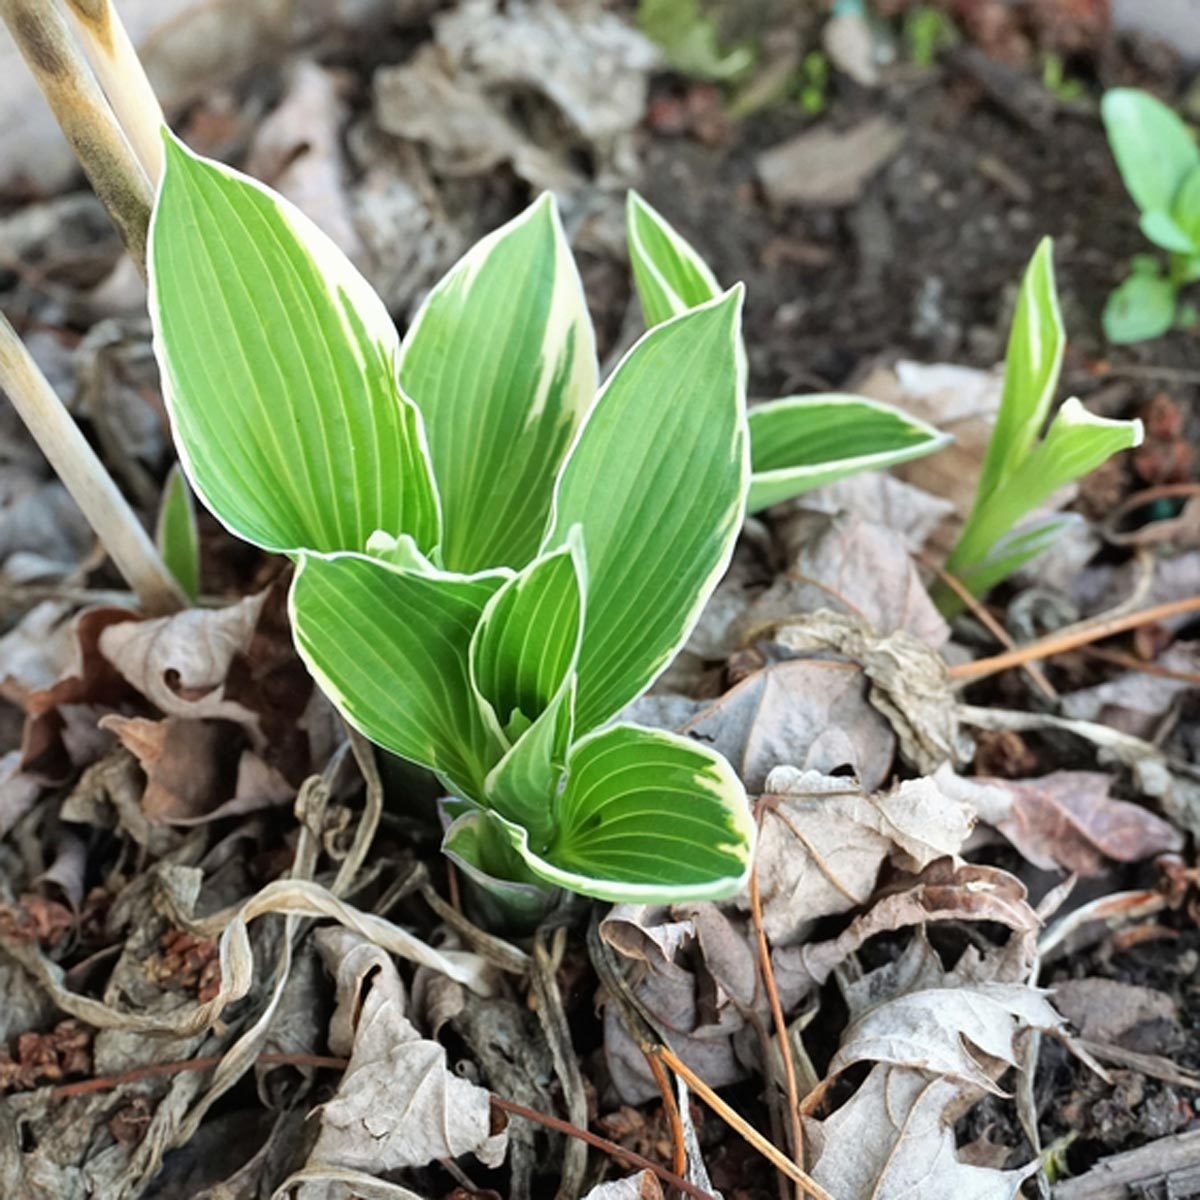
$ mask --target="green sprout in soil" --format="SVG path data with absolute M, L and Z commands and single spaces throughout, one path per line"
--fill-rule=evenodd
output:
M 830 68 L 827 56 L 821 50 L 812 50 L 804 56 L 799 72 L 799 100 L 801 108 L 810 115 L 820 115 L 827 107 L 830 76 Z
M 952 48 L 958 42 L 958 31 L 948 14 L 931 5 L 918 5 L 908 11 L 904 19 L 903 36 L 910 60 L 917 66 L 930 67 L 943 52 Z
M 1186 326 L 1194 323 L 1195 309 L 1180 301 L 1180 289 L 1200 278 L 1200 150 L 1189 127 L 1166 105 L 1144 91 L 1123 88 L 1110 90 L 1103 99 L 1102 111 L 1109 142 L 1126 187 L 1141 212 L 1140 227 L 1147 239 L 1168 255 L 1165 270 L 1158 255 L 1138 255 L 1132 260 L 1129 276 L 1110 294 L 1103 315 L 1105 332 L 1113 343 L 1132 343 L 1161 336 L 1176 325 Z
M 1103 464 L 1112 454 L 1141 444 L 1142 422 L 1103 419 L 1088 412 L 1076 398 L 1068 399 L 1059 409 L 1042 435 L 1058 385 L 1065 348 L 1065 337 L 1055 284 L 1051 240 L 1041 242 L 1023 278 L 1008 344 L 1002 397 L 996 425 L 990 438 L 973 506 L 945 568 L 976 595 L 982 595 L 1046 549 L 1076 517 L 1068 513 L 1025 520 L 1058 491 Z M 944 613 L 951 615 L 961 610 L 962 602 L 944 586 L 934 594 Z
M 753 67 L 757 56 L 753 48 L 744 44 L 725 51 L 721 46 L 716 21 L 703 11 L 700 0 L 638 0 L 637 22 L 642 31 L 660 47 L 669 65 L 681 74 L 695 78 L 719 82 L 735 79 Z

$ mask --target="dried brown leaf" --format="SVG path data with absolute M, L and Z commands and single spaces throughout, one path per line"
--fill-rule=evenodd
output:
M 405 1016 L 405 990 L 391 958 L 374 946 L 344 931 L 318 935 L 319 948 L 338 980 L 338 1004 L 331 1030 L 330 1049 L 342 1050 L 347 1037 L 351 1038 L 350 1060 L 335 1097 L 320 1108 L 320 1131 L 307 1163 L 308 1169 L 347 1168 L 377 1174 L 471 1152 L 490 1167 L 503 1161 L 507 1141 L 506 1130 L 492 1132 L 489 1093 L 449 1070 L 444 1049 L 437 1043 L 423 1039 Z
M 844 512 L 833 516 L 801 510 L 791 517 L 781 534 L 791 554 L 789 570 L 750 607 L 739 627 L 744 639 L 757 629 L 823 610 L 843 611 L 859 617 L 882 636 L 903 630 L 936 649 L 948 641 L 949 628 L 931 601 L 904 544 L 892 529 Z
M 1082 875 L 1095 875 L 1103 869 L 1106 858 L 1131 863 L 1167 851 L 1177 851 L 1183 847 L 1183 835 L 1167 822 L 1137 804 L 1110 798 L 1112 779 L 1107 773 L 1082 771 L 1058 771 L 1037 779 L 1018 781 L 996 779 L 979 781 L 1007 792 L 1012 798 L 1010 814 L 995 825 L 1032 864 L 1047 870 L 1059 868 Z
M 658 1180 L 652 1172 L 644 1170 L 635 1175 L 600 1184 L 590 1190 L 582 1200 L 662 1200 L 663 1192 Z
M 869 910 L 855 918 L 843 933 L 832 940 L 779 947 L 772 956 L 780 991 L 794 997 L 825 981 L 836 968 L 875 935 L 940 920 L 993 921 L 1011 928 L 1015 935 L 1005 953 L 1012 955 L 1002 975 L 994 959 L 990 974 L 980 973 L 976 977 L 1024 978 L 1036 953 L 1036 937 L 1042 923 L 1028 901 L 1025 886 L 1010 873 L 994 867 L 943 859 L 931 864 L 922 874 L 882 896 Z
M 951 1111 L 959 1099 L 961 1087 L 947 1080 L 931 1079 L 917 1071 L 880 1065 L 875 1067 L 854 1096 L 830 1117 L 822 1121 L 805 1120 L 806 1134 L 814 1155 L 813 1178 L 841 1200 L 983 1200 L 1013 1200 L 1025 1179 L 1037 1169 L 1037 1161 L 1018 1171 L 1002 1171 L 960 1163 L 957 1156 Z
M 816 660 L 782 662 L 758 671 L 685 723 L 680 730 L 717 750 L 732 763 L 750 792 L 761 792 L 772 769 L 785 765 L 811 769 L 826 774 L 849 768 L 868 791 L 879 787 L 890 772 L 896 741 L 885 720 L 866 702 L 864 672 L 850 664 Z
M 767 779 L 768 804 L 757 854 L 758 877 L 763 906 L 763 927 L 776 947 L 794 942 L 813 919 L 850 910 L 867 903 L 873 894 L 881 867 L 888 860 L 910 871 L 919 871 L 940 858 L 957 853 L 971 832 L 974 816 L 965 804 L 947 795 L 932 778 L 905 781 L 890 793 L 872 796 L 851 780 L 780 766 Z

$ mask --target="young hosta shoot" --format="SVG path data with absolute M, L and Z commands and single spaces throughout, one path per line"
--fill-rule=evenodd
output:
M 175 465 L 171 470 L 165 482 L 157 521 L 155 542 L 164 563 L 190 602 L 195 603 L 199 593 L 199 577 L 200 571 L 198 533 L 193 499 L 182 471 Z
M 1040 243 L 1023 278 L 1008 344 L 1003 391 L 997 420 L 989 442 L 973 506 L 945 568 L 979 596 L 1047 548 L 1073 517 L 1061 514 L 1020 524 L 1025 517 L 1047 501 L 1053 493 L 1100 466 L 1113 454 L 1141 443 L 1141 421 L 1106 420 L 1089 413 L 1076 398 L 1066 400 L 1041 437 L 1059 381 L 1066 339 L 1055 286 L 1051 240 L 1047 238 Z M 958 611 L 962 604 L 944 587 L 936 593 L 939 604 L 947 615 Z
M 1122 88 L 1109 90 L 1103 98 L 1102 112 L 1109 142 L 1126 186 L 1141 212 L 1140 226 L 1147 239 L 1169 255 L 1166 272 L 1153 254 L 1135 257 L 1128 277 L 1109 297 L 1104 312 L 1104 328 L 1111 342 L 1130 343 L 1160 336 L 1181 320 L 1187 320 L 1187 310 L 1177 301 L 1181 287 L 1200 278 L 1200 148 L 1188 127 L 1169 107 L 1144 91 Z
M 402 344 L 377 297 L 340 252 L 304 216 L 269 189 L 168 139 L 165 172 L 151 230 L 150 271 L 155 343 L 181 460 L 197 495 L 233 533 L 296 561 L 290 604 L 296 647 L 317 680 L 348 721 L 387 750 L 434 771 L 449 793 L 446 851 L 513 910 L 538 907 L 536 892 L 561 887 L 600 898 L 668 901 L 733 894 L 748 871 L 754 830 L 743 788 L 725 761 L 703 745 L 672 734 L 608 722 L 664 669 L 686 638 L 731 557 L 750 483 L 739 285 L 655 325 L 598 389 L 594 343 L 579 278 L 552 198 L 545 197 L 471 250 L 431 294 Z
M 857 396 L 839 393 L 789 397 L 751 407 L 748 416 L 753 470 L 748 506 L 752 513 L 840 478 L 866 470 L 884 468 L 934 452 L 948 443 L 949 436 L 892 406 Z M 653 327 L 695 307 L 711 302 L 722 291 L 713 273 L 697 251 L 646 201 L 631 191 L 627 207 L 627 238 L 636 286 L 647 326 Z

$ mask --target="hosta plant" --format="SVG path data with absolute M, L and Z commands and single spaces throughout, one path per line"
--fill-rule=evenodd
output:
M 1002 396 L 996 423 L 989 441 L 973 505 L 945 568 L 979 596 L 1045 550 L 1077 516 L 1059 513 L 1025 520 L 1057 491 L 1095 469 L 1115 453 L 1141 443 L 1142 422 L 1104 419 L 1093 415 L 1075 397 L 1063 402 L 1043 434 L 1061 372 L 1066 342 L 1054 278 L 1052 242 L 1047 238 L 1040 243 L 1023 277 L 1008 343 Z M 940 588 L 936 596 L 943 611 L 950 615 L 961 609 L 961 601 L 948 589 Z
M 757 511 L 856 472 L 887 467 L 932 453 L 951 439 L 931 426 L 887 404 L 850 394 L 832 393 L 789 397 L 751 406 L 748 414 L 753 475 L 749 495 L 749 511 Z M 627 238 L 635 283 L 647 325 L 652 327 L 717 298 L 722 290 L 713 273 L 696 249 L 638 194 L 630 192 L 627 207 Z
M 1130 343 L 1160 336 L 1176 324 L 1195 320 L 1194 309 L 1179 302 L 1180 288 L 1200 278 L 1200 149 L 1190 129 L 1169 107 L 1144 91 L 1120 87 L 1106 92 L 1101 107 L 1109 142 L 1127 189 L 1141 212 L 1140 226 L 1145 237 L 1168 256 L 1166 270 L 1154 254 L 1135 257 L 1128 277 L 1111 293 L 1104 311 L 1104 328 L 1111 342 Z
M 446 848 L 471 874 L 523 899 L 560 888 L 607 899 L 666 900 L 730 895 L 740 887 L 750 862 L 753 828 L 743 788 L 726 761 L 698 742 L 612 720 L 654 680 L 682 645 L 731 556 L 751 483 L 740 330 L 742 294 L 738 286 L 654 325 L 599 387 L 593 335 L 578 274 L 552 199 L 545 197 L 473 248 L 431 293 L 402 343 L 380 300 L 334 244 L 280 195 L 169 140 L 150 233 L 149 270 L 155 345 L 180 458 L 195 495 L 237 536 L 296 561 L 290 601 L 295 640 L 308 667 L 345 718 L 382 747 L 433 772 L 448 792 Z

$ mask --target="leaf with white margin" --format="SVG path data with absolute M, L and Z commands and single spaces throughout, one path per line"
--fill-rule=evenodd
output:
M 1046 420 L 1059 379 L 1066 342 L 1055 282 L 1052 239 L 1042 238 L 1023 276 L 1007 349 L 1003 391 L 996 423 L 989 441 L 976 494 L 975 510 L 980 509 L 1029 454 Z
M 612 725 L 576 741 L 569 755 L 566 782 L 558 800 L 553 841 L 541 854 L 530 847 L 525 829 L 506 822 L 513 844 L 535 874 L 550 883 L 601 900 L 651 903 L 724 898 L 737 894 L 750 872 L 755 830 L 744 789 L 726 759 L 701 745 L 676 734 L 629 725 Z
M 753 473 L 747 510 L 755 512 L 859 471 L 885 468 L 935 452 L 952 442 L 952 437 L 890 405 L 855 395 L 833 393 L 790 397 L 752 407 L 748 415 Z
M 475 245 L 430 293 L 404 340 L 399 361 L 400 383 L 422 412 L 443 509 L 442 561 L 449 570 L 468 571 L 499 565 L 522 566 L 536 554 L 551 504 L 554 480 L 573 437 L 596 392 L 598 379 L 593 333 L 580 279 L 552 195 L 545 194 L 522 214 Z
M 488 602 L 470 644 L 470 677 L 485 720 L 508 751 L 484 781 L 484 802 L 508 818 L 525 826 L 534 845 L 542 846 L 552 831 L 554 799 L 573 733 L 576 672 L 584 623 L 586 570 L 579 528 L 575 528 L 565 546 L 541 556 L 503 586 Z
M 740 337 L 742 290 L 740 284 L 724 296 L 651 329 L 633 346 L 604 386 L 563 467 L 555 493 L 552 529 L 544 545 L 560 546 L 573 526 L 581 524 L 587 551 L 587 615 L 578 669 L 577 732 L 595 728 L 642 692 L 669 663 L 684 642 L 729 562 L 743 520 L 749 477 L 748 439 L 745 412 L 745 370 Z
M 1023 516 L 1045 502 L 1055 491 L 1094 470 L 1115 453 L 1138 446 L 1144 437 L 1141 420 L 1117 420 L 1098 417 L 1085 409 L 1077 398 L 1070 398 L 1060 407 L 1045 436 L 1010 473 L 1000 486 L 974 514 L 947 568 L 953 573 L 961 566 L 969 570 L 985 556 L 974 553 L 959 561 L 963 546 L 991 548 L 1015 528 Z
M 291 204 L 263 185 L 221 164 L 197 156 L 166 134 L 166 167 L 149 235 L 150 311 L 165 397 L 182 464 L 200 500 L 236 535 L 267 550 L 361 551 L 374 529 L 410 534 L 422 550 L 432 550 L 439 538 L 439 509 L 419 413 L 395 382 L 399 337 L 380 299 L 332 241 Z
M 693 246 L 676 231 L 665 218 L 632 188 L 627 195 L 626 219 L 627 241 L 635 283 L 647 327 L 652 327 L 670 318 L 715 298 L 722 290 L 714 274 Z
M 864 470 L 881 469 L 934 452 L 953 440 L 930 426 L 889 405 L 849 395 L 837 395 L 790 397 L 752 407 L 748 413 L 753 474 L 747 511 L 755 512 L 821 485 Z M 648 328 L 713 299 L 722 289 L 700 254 L 643 197 L 630 190 L 627 201 L 627 239 L 636 287 Z
M 997 541 L 979 563 L 962 570 L 959 579 L 976 595 L 982 595 L 1048 550 L 1069 528 L 1087 523 L 1078 513 L 1062 513 L 1021 524 Z
M 510 575 L 505 571 L 466 576 L 408 570 L 365 555 L 341 554 L 326 556 L 303 554 L 289 597 L 295 643 L 308 669 L 345 719 L 364 735 L 391 752 L 433 770 L 449 788 L 471 799 L 481 799 L 485 775 L 504 750 L 483 717 L 469 679 L 468 655 L 471 636 L 488 601 Z

